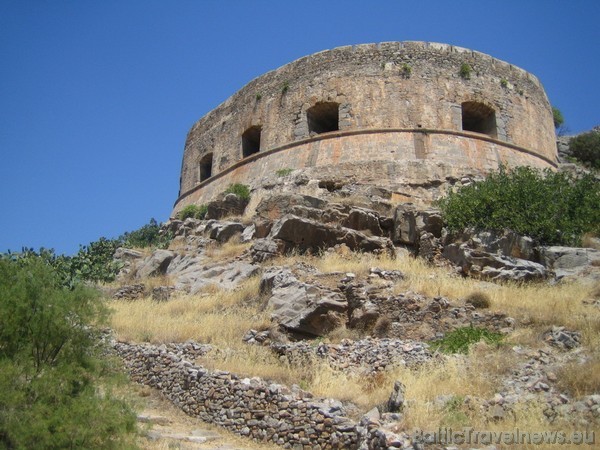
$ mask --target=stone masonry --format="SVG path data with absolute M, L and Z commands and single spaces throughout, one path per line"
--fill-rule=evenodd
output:
M 544 90 L 537 78 L 520 68 L 478 52 L 444 44 L 421 42 L 387 42 L 335 48 L 304 57 L 256 78 L 196 123 L 188 134 L 182 164 L 180 191 L 173 213 L 187 205 L 205 203 L 217 197 L 230 183 L 242 183 L 259 190 L 265 178 L 283 169 L 302 169 L 310 179 L 339 178 L 358 183 L 376 183 L 410 198 L 420 186 L 437 185 L 469 175 L 481 175 L 503 164 L 507 166 L 529 165 L 540 168 L 555 168 L 557 160 L 552 111 Z

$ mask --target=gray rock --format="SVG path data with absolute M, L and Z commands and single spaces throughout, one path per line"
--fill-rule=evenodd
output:
M 539 280 L 547 277 L 547 272 L 544 266 L 534 262 L 522 259 L 504 256 L 470 248 L 467 244 L 452 244 L 445 247 L 443 251 L 444 257 L 460 267 L 463 273 L 472 276 L 485 279 L 496 280 L 507 280 L 520 281 Z
M 285 243 L 285 250 L 298 249 L 302 251 L 310 250 L 317 251 L 335 246 L 339 244 L 344 244 L 354 251 L 381 251 L 385 250 L 393 252 L 393 246 L 390 239 L 368 236 L 358 231 L 347 228 L 328 225 L 312 220 L 290 215 L 286 215 L 274 223 L 273 227 L 269 236 L 273 239 L 279 239 Z
M 204 232 L 207 235 L 212 239 L 222 243 L 226 242 L 236 235 L 238 234 L 241 235 L 245 228 L 243 224 L 236 222 L 229 222 L 209 221 L 206 225 Z
M 269 296 L 268 304 L 272 311 L 272 320 L 289 331 L 306 335 L 321 336 L 345 322 L 348 306 L 346 300 L 339 292 L 331 291 L 322 287 L 301 282 L 295 277 L 289 269 L 279 268 L 272 268 L 264 273 L 261 279 L 260 289 L 263 294 Z
M 175 256 L 175 253 L 171 251 L 159 249 L 154 251 L 152 255 L 145 259 L 140 266 L 138 266 L 136 274 L 137 278 L 145 278 L 153 276 L 162 275 L 166 273 L 169 265 Z
M 579 275 L 589 270 L 600 261 L 600 250 L 588 248 L 577 248 L 558 246 L 551 246 L 541 248 L 541 262 L 547 267 L 553 270 L 557 279 L 560 279 L 567 276 Z
M 390 396 L 386 405 L 387 412 L 395 413 L 402 412 L 404 406 L 405 396 L 404 398 L 405 390 L 405 385 L 399 381 L 396 381 L 394 384 L 393 390 Z
M 207 267 L 200 266 L 195 270 L 188 271 L 180 276 L 176 281 L 176 289 L 181 290 L 189 290 L 190 294 L 194 294 L 211 285 L 215 285 L 223 289 L 233 289 L 238 286 L 241 282 L 256 274 L 260 271 L 260 267 L 256 265 L 241 261 L 235 261 L 227 263 Z
M 280 255 L 284 252 L 285 246 L 284 242 L 280 240 L 264 238 L 265 239 L 257 239 L 253 244 L 250 250 L 252 257 L 253 262 L 263 262 L 269 259 L 276 257 Z
M 220 219 L 231 216 L 239 216 L 243 215 L 248 202 L 235 194 L 231 193 L 226 195 L 221 199 L 210 202 L 207 206 L 207 210 L 206 219 Z
M 352 208 L 349 213 L 346 219 L 342 221 L 342 226 L 359 231 L 367 231 L 376 236 L 383 236 L 383 231 L 380 225 L 380 219 L 378 214 L 373 211 L 360 208 Z
M 291 212 L 292 208 L 295 206 L 300 206 L 311 209 L 320 210 L 322 211 L 326 206 L 327 202 L 318 198 L 306 195 L 292 194 L 281 194 L 268 197 L 262 200 L 257 207 L 256 210 L 257 215 L 263 219 L 274 220 L 278 219 Z

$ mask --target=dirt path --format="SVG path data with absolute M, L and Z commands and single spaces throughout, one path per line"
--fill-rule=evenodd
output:
M 255 443 L 242 438 L 214 425 L 208 424 L 198 419 L 190 417 L 173 405 L 156 390 L 142 386 L 135 386 L 134 394 L 137 405 L 139 427 L 142 431 L 138 444 L 142 448 L 152 450 L 165 450 L 169 449 L 190 450 L 273 450 L 281 448 L 273 445 Z

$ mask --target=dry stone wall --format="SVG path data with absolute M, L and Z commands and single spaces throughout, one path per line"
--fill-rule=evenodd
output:
M 345 417 L 345 410 L 340 402 L 334 400 L 314 399 L 310 393 L 297 389 L 293 390 L 281 385 L 266 382 L 257 378 L 241 378 L 226 371 L 210 371 L 191 362 L 205 350 L 202 346 L 187 344 L 175 349 L 167 346 L 139 345 L 116 343 L 114 347 L 123 360 L 133 380 L 158 389 L 177 406 L 190 415 L 224 427 L 238 434 L 259 441 L 268 441 L 287 448 L 300 449 L 350 449 L 359 447 L 355 422 Z
M 280 169 L 304 169 L 313 177 L 347 177 L 359 182 L 378 182 L 398 189 L 497 168 L 499 164 L 550 167 L 556 164 L 556 144 L 551 108 L 543 88 L 536 77 L 510 64 L 478 52 L 448 45 L 422 42 L 390 42 L 336 48 L 307 56 L 258 77 L 196 123 L 191 129 L 186 142 L 181 174 L 180 195 L 174 211 L 188 204 L 210 201 L 232 182 L 241 182 L 258 188 L 262 179 Z

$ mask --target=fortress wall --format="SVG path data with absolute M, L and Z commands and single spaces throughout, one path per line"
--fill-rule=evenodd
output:
M 253 189 L 259 189 L 266 179 L 273 178 L 278 170 L 290 168 L 303 169 L 309 178 L 318 179 L 339 178 L 342 172 L 346 181 L 368 184 L 376 184 L 404 194 L 406 198 L 416 202 L 429 202 L 435 199 L 436 192 L 418 188 L 432 184 L 437 185 L 469 175 L 477 176 L 497 168 L 501 164 L 510 167 L 525 165 L 541 168 L 547 167 L 549 163 L 515 146 L 503 145 L 474 133 L 433 132 L 406 130 L 373 130 L 362 132 L 333 132 L 326 136 L 322 135 L 251 156 L 204 182 L 179 199 L 173 214 L 189 204 L 201 204 L 212 200 L 232 183 L 246 183 Z
M 339 104 L 339 131 L 382 129 L 418 129 L 462 131 L 462 102 L 473 101 L 487 105 L 496 112 L 497 140 L 524 148 L 552 162 L 556 161 L 555 138 L 551 108 L 544 91 L 537 78 L 521 69 L 478 52 L 442 44 L 419 42 L 391 42 L 342 47 L 306 56 L 256 78 L 196 123 L 189 132 L 185 147 L 181 177 L 180 196 L 199 186 L 200 179 L 199 162 L 206 154 L 213 154 L 212 176 L 227 170 L 242 160 L 242 132 L 253 126 L 261 126 L 260 153 L 310 138 L 306 110 L 320 102 L 334 102 Z M 286 152 L 287 161 L 269 160 L 267 170 L 276 165 L 295 168 L 306 167 L 302 149 L 292 153 Z M 395 146 L 395 142 L 383 142 L 386 136 L 378 135 L 378 152 L 364 150 L 371 145 L 361 141 L 360 160 L 366 160 L 366 154 L 377 156 Z M 356 153 L 351 149 L 353 141 L 345 138 L 344 142 L 337 144 L 349 154 L 336 156 L 330 161 L 356 160 Z M 479 152 L 475 161 L 470 155 L 458 156 L 476 165 L 487 167 L 489 155 Z M 239 181 L 249 185 L 253 180 L 242 177 L 243 172 L 259 172 L 264 169 L 246 167 L 237 171 Z M 464 62 L 472 68 L 470 79 L 461 78 L 460 69 Z M 402 149 L 405 160 L 415 150 L 414 143 Z M 440 150 L 427 153 L 427 159 L 434 157 L 448 158 Z M 392 154 L 381 158 L 393 161 L 399 157 Z M 216 187 L 205 186 L 204 191 L 217 191 Z M 456 150 L 446 146 L 446 150 L 456 154 Z M 533 165 L 552 165 L 536 161 Z M 508 159 L 515 152 L 505 152 Z

